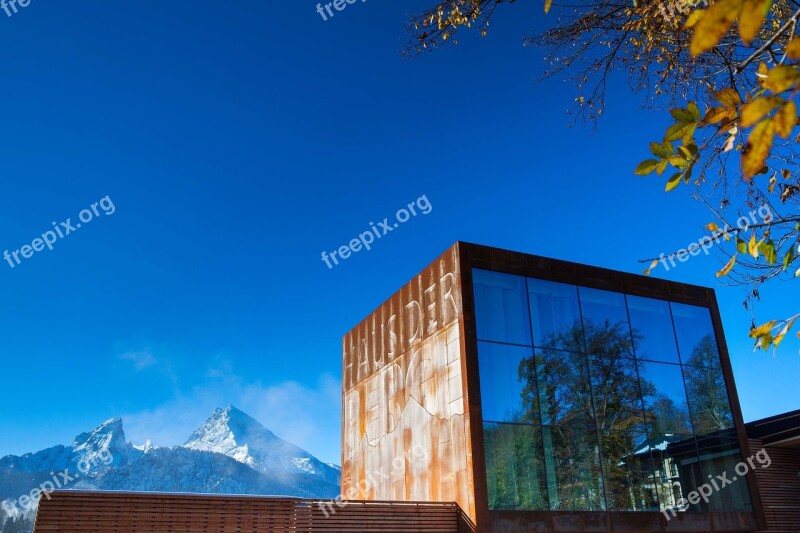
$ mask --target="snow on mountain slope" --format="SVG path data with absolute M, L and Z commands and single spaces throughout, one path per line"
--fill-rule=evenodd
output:
M 225 409 L 217 409 L 201 428 L 197 429 L 183 446 L 167 447 L 154 446 L 149 440 L 142 446 L 134 446 L 126 441 L 122 419 L 112 418 L 91 431 L 78 435 L 70 446 L 59 445 L 34 453 L 0 458 L 0 533 L 6 528 L 24 532 L 32 523 L 35 507 L 21 508 L 19 498 L 46 483 L 70 478 L 63 487 L 67 489 L 242 494 L 332 498 L 339 494 L 340 467 L 323 463 L 304 450 L 277 437 L 253 418 L 231 406 Z
M 194 450 L 214 452 L 227 456 L 281 482 L 309 488 L 308 484 L 316 485 L 327 492 L 326 485 L 333 486 L 338 490 L 340 479 L 340 470 L 321 462 L 308 452 L 290 443 L 279 438 L 253 418 L 233 406 L 222 409 L 217 409 L 201 428 L 195 431 L 183 446 Z

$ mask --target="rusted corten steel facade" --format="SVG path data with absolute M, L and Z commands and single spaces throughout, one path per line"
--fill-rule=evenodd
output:
M 729 394 L 736 435 L 742 454 L 751 455 L 725 343 L 714 290 L 472 244 L 458 242 L 343 337 L 343 422 L 342 493 L 355 499 L 384 500 L 454 501 L 466 512 L 479 533 L 510 532 L 660 532 L 754 532 L 765 527 L 758 491 L 750 475 L 747 481 L 754 511 L 685 512 L 668 521 L 661 512 L 587 511 L 502 511 L 489 509 L 475 307 L 472 285 L 472 269 L 482 269 L 709 308 L 722 362 L 721 368 Z
M 359 499 L 437 501 L 456 501 L 471 517 L 475 517 L 475 507 L 468 406 L 465 396 L 462 292 L 458 250 L 455 246 L 443 255 L 343 338 L 343 443 L 342 494 Z

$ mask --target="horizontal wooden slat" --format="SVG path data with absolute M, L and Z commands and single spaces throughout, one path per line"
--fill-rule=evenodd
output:
M 766 531 L 770 533 L 800 533 L 800 450 L 796 447 L 769 446 L 765 448 L 759 439 L 749 439 L 751 451 L 755 452 L 763 448 L 768 454 L 772 464 L 766 468 L 757 468 L 753 471 L 755 475 L 764 510 L 767 527 Z
M 457 533 L 460 510 L 455 503 L 417 502 L 378 502 L 352 501 L 338 505 L 333 501 L 290 498 L 210 495 L 187 495 L 140 493 L 58 491 L 40 502 L 33 533 L 262 533 Z

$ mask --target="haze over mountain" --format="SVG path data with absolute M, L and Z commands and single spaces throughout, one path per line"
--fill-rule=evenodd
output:
M 31 490 L 38 487 L 89 490 L 115 490 L 269 495 L 332 498 L 339 494 L 340 468 L 320 461 L 307 451 L 279 438 L 253 418 L 232 406 L 214 411 L 203 426 L 194 431 L 184 445 L 169 447 L 157 447 L 148 442 L 138 447 L 126 441 L 122 419 L 110 419 L 91 431 L 78 435 L 70 446 L 59 445 L 34 453 L 0 458 L 0 533 L 31 531 L 35 508 L 22 496 L 31 494 Z

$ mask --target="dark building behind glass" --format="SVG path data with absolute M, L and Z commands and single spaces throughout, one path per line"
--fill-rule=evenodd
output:
M 507 531 L 757 531 L 758 521 L 751 494 L 756 490 L 751 475 L 736 476 L 748 457 L 757 469 L 746 438 L 714 293 L 709 289 L 459 242 L 345 337 L 343 344 L 345 383 L 343 455 L 343 486 L 365 499 L 457 501 L 482 532 Z M 415 457 L 390 481 L 374 487 L 365 476 L 375 468 L 413 452 Z

